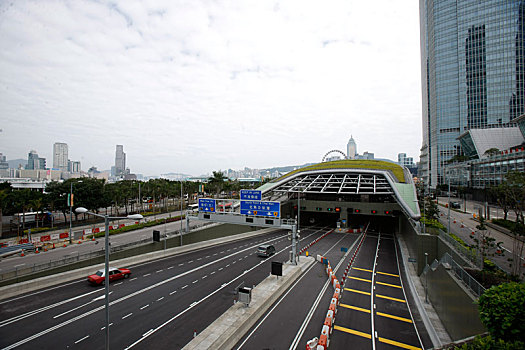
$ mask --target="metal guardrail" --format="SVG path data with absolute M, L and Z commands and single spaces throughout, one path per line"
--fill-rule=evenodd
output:
M 443 265 L 447 269 L 452 270 L 454 274 L 459 280 L 463 282 L 466 287 L 471 290 L 476 297 L 480 297 L 483 293 L 485 289 L 480 283 L 469 274 L 457 263 L 453 260 L 452 256 L 447 253 L 445 253 L 439 261 L 439 262 L 435 259 L 431 266 L 427 265 L 423 271 L 425 275 L 430 269 L 435 270 L 439 265 Z
M 457 241 L 452 237 L 448 234 L 441 230 L 439 230 L 439 236 L 448 243 L 452 245 L 457 252 L 470 261 L 477 267 L 482 268 L 482 261 L 481 256 L 477 250 L 473 249 L 468 249 Z

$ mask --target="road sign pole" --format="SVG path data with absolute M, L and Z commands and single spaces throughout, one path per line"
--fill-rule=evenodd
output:
M 295 223 L 292 228 L 292 259 L 291 263 L 294 265 L 297 265 L 297 258 L 296 260 L 297 252 L 296 240 L 297 238 L 297 223 Z

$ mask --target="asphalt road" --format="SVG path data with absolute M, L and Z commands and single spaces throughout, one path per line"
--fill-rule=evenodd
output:
M 403 348 L 414 349 L 431 347 L 431 341 L 423 330 L 425 336 L 422 343 L 415 327 L 399 274 L 396 247 L 392 235 L 369 232 L 366 236 L 344 286 L 341 302 L 338 309 L 329 345 L 329 349 L 384 349 Z M 235 349 L 304 349 L 308 340 L 319 337 L 334 290 L 327 280 L 327 276 L 322 264 L 316 262 L 288 292 L 280 298 L 235 347 Z M 362 235 L 333 232 L 309 249 L 309 253 L 313 255 L 319 254 L 328 258 L 340 282 L 344 272 Z M 343 252 L 340 248 L 348 248 L 348 253 Z
M 132 271 L 131 278 L 113 283 L 110 287 L 110 347 L 115 348 L 133 348 L 138 349 L 163 348 L 180 349 L 191 340 L 195 332 L 202 331 L 233 304 L 235 288 L 242 283 L 248 286 L 256 285 L 269 275 L 271 260 L 284 261 L 288 259 L 289 243 L 286 231 L 277 231 L 269 234 L 167 258 L 130 267 Z M 103 288 L 89 285 L 86 280 L 82 279 L 1 302 L 0 307 L 0 348 L 41 349 L 73 348 L 78 349 L 99 349 L 104 347 L 105 323 Z M 277 254 L 267 260 L 256 256 L 256 248 L 263 243 L 272 243 L 276 248 Z M 308 242 L 327 231 L 315 229 L 303 229 L 302 240 Z

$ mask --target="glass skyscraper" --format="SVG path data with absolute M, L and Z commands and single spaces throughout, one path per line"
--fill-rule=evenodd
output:
M 446 182 L 444 168 L 448 161 L 456 155 L 463 155 L 457 136 L 470 129 L 505 127 L 511 125 L 513 120 L 525 112 L 525 1 L 509 0 L 420 0 L 420 10 L 423 116 L 423 144 L 421 150 L 421 166 L 424 181 L 432 187 Z

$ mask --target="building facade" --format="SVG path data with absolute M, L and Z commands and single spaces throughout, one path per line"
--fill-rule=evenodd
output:
M 32 170 L 39 170 L 46 169 L 46 159 L 44 158 L 39 157 L 36 151 L 32 150 L 31 150 L 28 155 L 28 161 L 26 167 L 25 165 L 25 169 Z
M 351 136 L 351 137 L 347 144 L 347 158 L 350 159 L 356 159 L 357 151 L 357 146 L 355 141 L 353 138 L 353 136 Z
M 123 150 L 123 145 L 116 145 L 115 167 L 115 172 L 114 176 L 119 176 L 124 174 L 125 173 L 126 165 L 126 155 Z
M 65 143 L 60 143 L 58 142 L 54 144 L 53 149 L 53 169 L 59 169 L 63 171 L 67 171 L 68 169 L 68 145 Z
M 433 188 L 437 185 L 447 183 L 444 170 L 450 159 L 464 153 L 457 138 L 467 130 L 508 127 L 514 125 L 511 121 L 525 112 L 525 1 L 505 0 L 480 1 L 476 0 L 420 0 L 421 55 L 423 136 L 423 143 L 421 151 L 423 181 Z

